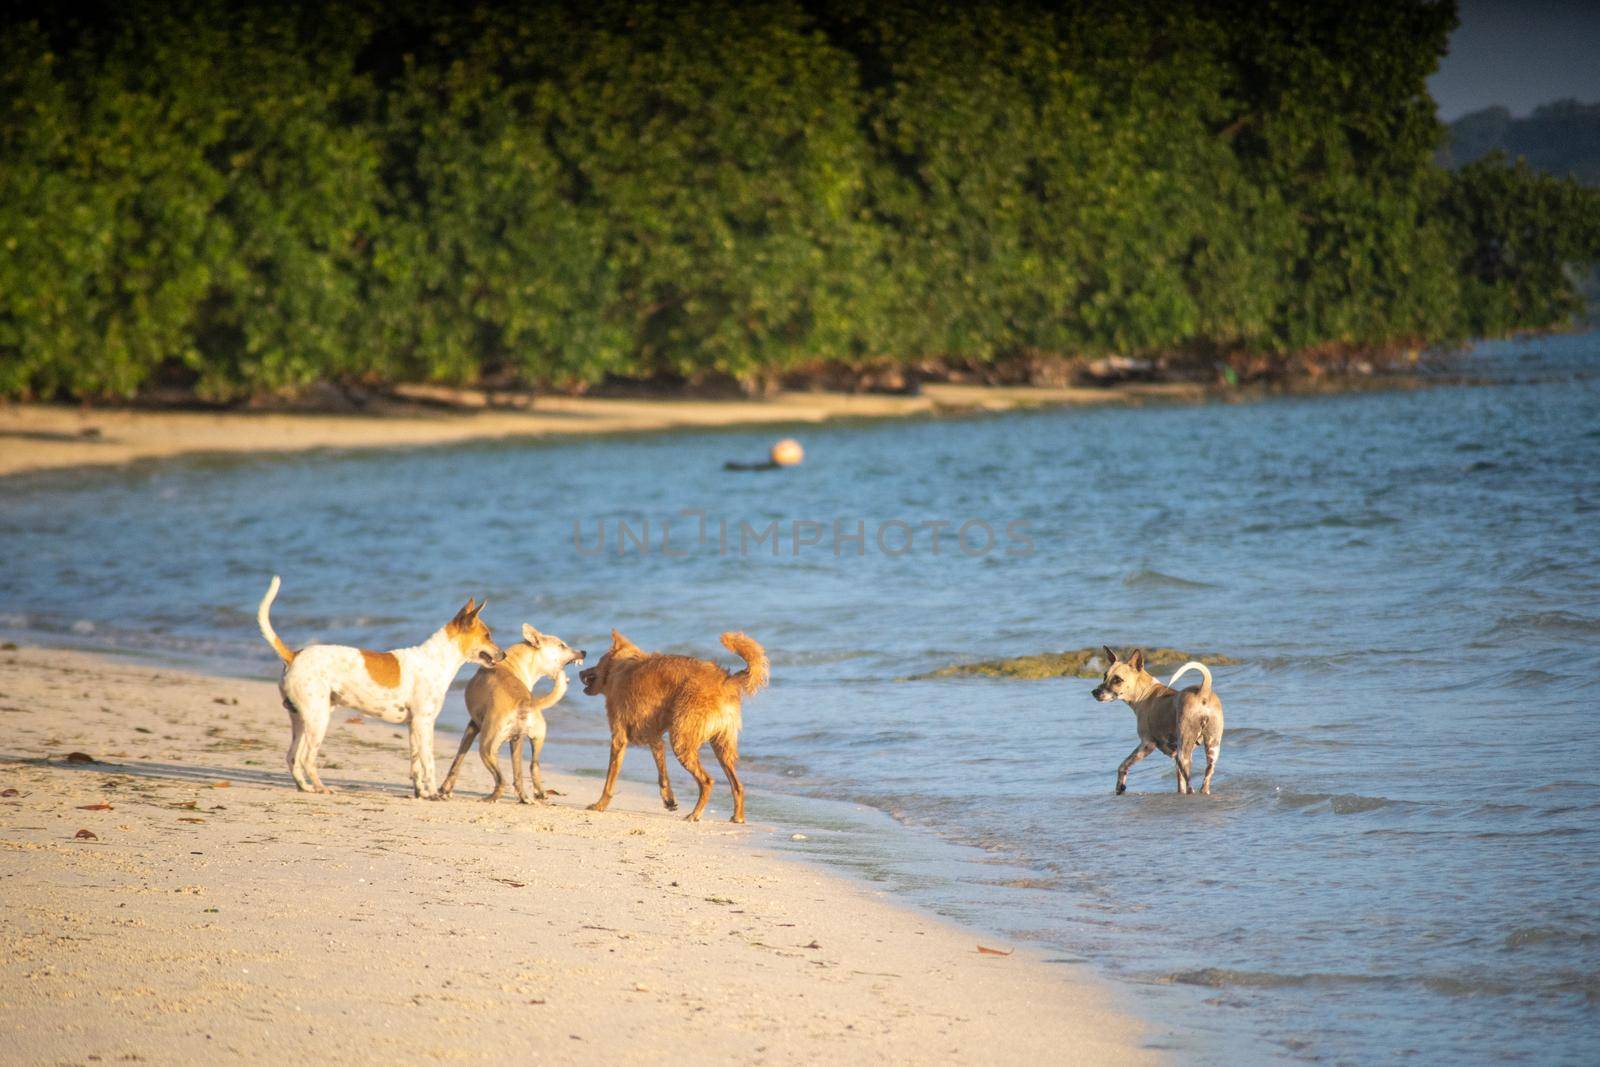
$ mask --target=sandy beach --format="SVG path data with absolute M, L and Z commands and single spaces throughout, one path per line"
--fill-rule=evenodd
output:
M 610 813 L 583 811 L 597 783 L 550 767 L 545 781 L 559 793 L 545 805 L 481 804 L 488 773 L 473 759 L 453 802 L 418 802 L 406 796 L 403 736 L 383 724 L 337 722 L 324 749 L 325 778 L 342 791 L 331 798 L 295 793 L 281 764 L 287 732 L 274 685 L 158 669 L 79 652 L 28 648 L 0 651 L 0 718 L 8 737 L 0 761 L 0 1042 L 10 1063 L 263 1061 L 658 1062 L 1151 1062 L 1145 1028 L 1117 1010 L 1112 993 L 1091 976 L 899 906 L 862 886 L 760 847 L 785 829 L 763 823 L 756 794 L 749 827 L 731 827 L 715 797 L 709 822 L 691 825 L 661 811 L 653 790 L 626 783 Z
M 540 397 L 524 410 L 414 411 L 371 415 L 166 411 L 76 408 L 62 405 L 0 404 L 0 476 L 33 470 L 110 465 L 186 454 L 261 452 L 429 446 L 465 441 L 824 422 L 836 419 L 870 419 L 975 412 L 996 412 L 1034 407 L 1084 405 L 1200 398 L 1204 390 L 1190 385 L 1140 384 L 1109 389 L 980 386 L 929 384 L 916 396 L 788 391 L 763 400 L 614 399 L 579 397 Z

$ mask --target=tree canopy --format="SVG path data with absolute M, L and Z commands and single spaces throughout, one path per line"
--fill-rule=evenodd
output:
M 1158 356 L 1209 367 L 1244 354 L 1281 363 L 1313 353 L 1377 353 L 1568 322 L 1581 305 L 1568 266 L 1600 260 L 1596 191 L 1492 158 L 1450 173 L 1435 162 L 1444 135 L 1425 87 L 1455 22 L 1452 6 L 1432 0 L 1358 0 L 1335 6 L 1276 0 L 1152 0 L 980 3 L 842 0 L 493 3 L 462 9 L 407 0 L 328 3 L 127 0 L 12 15 L 0 40 L 0 396 L 126 398 L 155 380 L 219 401 L 326 380 L 359 383 L 508 381 L 566 389 L 608 377 L 761 379 L 804 368 L 891 363 L 986 365 L 1023 356 Z

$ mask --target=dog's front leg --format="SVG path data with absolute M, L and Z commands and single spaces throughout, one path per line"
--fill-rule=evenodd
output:
M 1115 791 L 1116 796 L 1125 793 L 1128 773 L 1135 764 L 1155 750 L 1154 742 L 1143 742 L 1119 766 Z
M 411 764 L 411 776 L 414 798 L 440 800 L 430 769 L 432 758 L 432 720 L 423 721 L 413 716 L 409 722 L 408 736 Z
M 627 744 L 626 736 L 614 734 L 611 745 L 611 754 L 607 777 L 600 798 L 589 806 L 589 810 L 601 812 L 605 811 L 614 795 L 615 785 Z

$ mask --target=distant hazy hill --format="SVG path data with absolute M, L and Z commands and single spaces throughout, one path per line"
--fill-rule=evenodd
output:
M 1512 158 L 1524 157 L 1533 168 L 1555 175 L 1571 175 L 1588 184 L 1600 186 L 1600 104 L 1584 104 L 1570 98 L 1538 107 L 1526 118 L 1513 118 L 1506 108 L 1498 106 L 1467 114 L 1450 125 L 1451 137 L 1443 162 L 1452 167 L 1462 166 L 1498 149 Z

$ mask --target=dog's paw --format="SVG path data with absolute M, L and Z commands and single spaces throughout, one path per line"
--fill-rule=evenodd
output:
M 684 817 L 684 821 L 692 822 L 696 822 L 700 821 L 700 814 L 692 812 Z
M 1115 788 L 1114 795 L 1121 795 L 1125 793 L 1127 788 L 1125 782 L 1118 782 Z
M 733 815 L 729 821 L 733 823 L 742 824 L 745 822 L 745 818 L 741 815 Z
M 587 806 L 586 810 L 598 812 L 602 812 L 605 810 L 605 806 L 598 801 Z
M 664 804 L 667 811 L 676 811 L 679 806 L 675 799 L 665 799 Z

